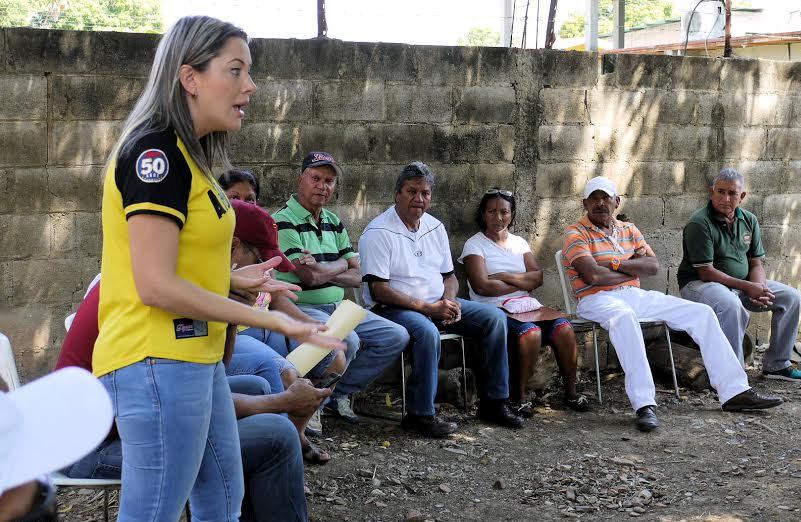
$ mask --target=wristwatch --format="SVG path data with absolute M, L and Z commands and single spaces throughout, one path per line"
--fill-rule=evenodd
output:
M 614 271 L 618 271 L 618 270 L 620 266 L 620 260 L 616 258 L 613 258 L 610 263 L 611 265 L 611 269 Z

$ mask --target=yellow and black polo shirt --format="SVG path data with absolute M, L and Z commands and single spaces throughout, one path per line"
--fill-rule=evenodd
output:
M 222 323 L 201 321 L 180 317 L 158 308 L 146 306 L 140 300 L 133 279 L 127 220 L 131 216 L 144 213 L 164 216 L 174 220 L 180 230 L 176 275 L 221 296 L 228 296 L 230 281 L 230 250 L 235 221 L 234 213 L 221 187 L 202 173 L 172 129 L 148 134 L 120 153 L 116 161 L 110 165 L 105 177 L 102 207 L 103 242 L 102 259 L 103 284 L 101 288 L 99 310 L 99 334 L 93 355 L 93 368 L 95 375 L 100 376 L 148 357 L 164 358 L 197 363 L 213 363 L 222 359 L 226 326 Z

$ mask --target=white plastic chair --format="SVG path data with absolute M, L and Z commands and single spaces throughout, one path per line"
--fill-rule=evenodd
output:
M 464 404 L 463 405 L 465 411 L 468 411 L 466 360 L 464 339 L 461 335 L 453 333 L 447 333 L 440 330 L 440 341 L 458 341 L 460 345 L 462 362 L 462 388 Z M 402 415 L 406 416 L 406 385 L 405 362 L 405 350 L 402 350 L 400 357 L 402 388 Z M 364 306 L 362 295 L 363 286 L 353 290 L 354 302 L 360 306 Z
M 111 489 L 119 489 L 121 484 L 121 480 L 93 479 L 75 479 L 69 478 L 60 473 L 56 472 L 50 475 L 55 485 L 61 487 L 75 487 L 91 489 L 104 489 L 104 520 L 108 522 L 109 518 L 108 505 L 108 491 Z M 20 385 L 17 368 L 9 340 L 6 336 L 0 333 L 0 376 L 8 385 L 10 390 L 18 389 Z
M 564 265 L 564 260 L 561 249 L 555 253 L 555 260 L 559 276 L 560 282 L 565 308 L 565 312 L 570 316 L 571 324 L 580 328 L 585 327 L 590 327 L 592 331 L 597 387 L 597 394 L 599 403 L 602 403 L 601 383 L 598 346 L 597 337 L 597 329 L 600 325 L 596 322 L 581 318 L 575 312 L 575 297 L 573 292 L 568 283 L 567 269 Z M 669 328 L 663 321 L 644 318 L 638 321 L 643 326 L 664 326 L 671 365 L 672 376 L 675 394 L 678 399 L 680 396 L 676 374 Z

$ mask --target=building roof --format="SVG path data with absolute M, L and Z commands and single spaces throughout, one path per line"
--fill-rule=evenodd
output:
M 759 34 L 731 37 L 730 43 L 732 48 L 740 48 L 769 45 L 776 45 L 801 42 L 801 31 L 766 34 Z M 673 43 L 602 51 L 600 52 L 619 54 L 663 54 L 671 51 L 682 50 L 685 46 L 684 42 Z M 687 50 L 719 49 L 724 47 L 724 37 L 705 40 L 694 40 L 687 43 Z

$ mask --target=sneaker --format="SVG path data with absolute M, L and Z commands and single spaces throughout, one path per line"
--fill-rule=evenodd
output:
M 761 394 L 752 388 L 751 388 L 727 400 L 722 406 L 723 411 L 733 412 L 759 410 L 771 408 L 778 406 L 783 403 L 783 399 L 779 397 Z
M 345 397 L 332 398 L 326 403 L 324 408 L 326 413 L 329 413 L 342 419 L 352 424 L 359 424 L 359 417 L 354 412 L 351 406 L 351 401 L 349 397 L 345 396 Z
M 513 413 L 521 417 L 526 418 L 533 418 L 532 402 L 528 402 L 522 403 L 509 401 L 509 407 Z
M 791 382 L 801 382 L 801 371 L 796 368 L 792 366 L 776 371 L 770 372 L 762 372 L 763 377 L 767 379 L 790 381 Z
M 505 427 L 516 429 L 522 428 L 524 424 L 523 418 L 515 414 L 509 407 L 508 401 L 504 400 L 498 400 L 484 399 L 479 402 L 477 414 L 478 418 L 486 422 L 499 425 Z
M 411 414 L 407 414 L 402 418 L 401 426 L 404 430 L 413 431 L 425 436 L 439 438 L 444 437 L 455 432 L 458 426 L 454 423 L 445 421 L 435 416 L 419 416 Z
M 309 420 L 305 428 L 305 434 L 308 436 L 315 436 L 319 437 L 323 435 L 323 431 L 321 419 L 321 413 L 320 409 L 317 409 Z

